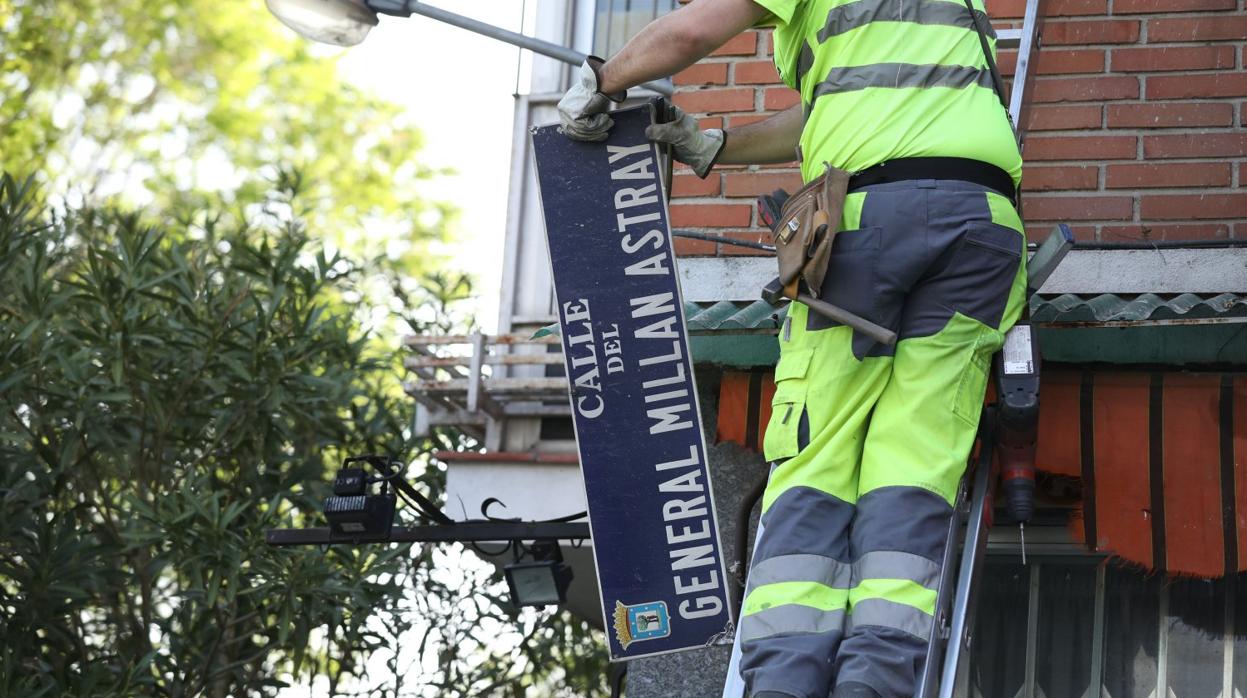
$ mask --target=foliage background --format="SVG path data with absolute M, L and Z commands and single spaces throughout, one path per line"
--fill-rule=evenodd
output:
M 494 570 L 456 548 L 271 550 L 262 545 L 264 527 L 315 524 L 331 470 L 343 455 L 374 451 L 402 455 L 417 486 L 439 497 L 443 474 L 423 457 L 433 448 L 471 448 L 457 433 L 412 440 L 409 406 L 399 387 L 398 332 L 466 330 L 472 322 L 456 309 L 472 286 L 428 251 L 455 228 L 453 207 L 421 197 L 422 185 L 440 174 L 419 164 L 420 135 L 392 106 L 341 82 L 333 58 L 281 34 L 260 3 L 247 0 L 0 0 L 0 169 L 8 172 L 0 192 L 0 695 L 272 695 L 291 682 L 340 695 L 596 695 L 604 693 L 605 654 L 587 626 L 562 614 L 515 613 Z

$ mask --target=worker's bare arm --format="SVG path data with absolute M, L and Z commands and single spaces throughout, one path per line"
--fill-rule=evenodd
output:
M 645 27 L 599 70 L 599 92 L 611 94 L 646 82 L 671 76 L 705 56 L 734 36 L 749 28 L 766 16 L 768 12 L 751 0 L 696 0 L 656 20 Z
M 761 121 L 728 130 L 726 143 L 718 159 L 718 164 L 758 164 L 788 162 L 797 158 L 795 152 L 804 124 L 804 120 L 801 106 L 797 105 Z

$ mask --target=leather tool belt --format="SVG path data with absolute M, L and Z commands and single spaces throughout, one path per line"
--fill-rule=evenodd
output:
M 825 276 L 835 235 L 838 229 L 847 193 L 874 184 L 919 179 L 952 179 L 972 182 L 996 191 L 1011 201 L 1015 201 L 1016 193 L 1011 177 L 1000 168 L 982 161 L 951 157 L 913 157 L 887 161 L 853 174 L 825 163 L 825 173 L 790 196 L 784 201 L 773 229 L 781 285 L 785 297 L 795 300 L 803 280 L 810 295 L 817 297 Z
M 796 300 L 802 280 L 812 296 L 817 296 L 826 272 L 834 238 L 839 226 L 850 177 L 849 173 L 827 164 L 825 173 L 793 194 L 784 202 L 774 229 L 774 239 L 779 269 L 779 277 L 785 297 Z

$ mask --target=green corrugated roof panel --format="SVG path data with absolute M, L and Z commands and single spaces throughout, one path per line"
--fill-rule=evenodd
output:
M 1067 294 L 1048 299 L 1042 298 L 1031 299 L 1031 315 L 1033 322 L 1059 324 L 1064 323 L 1108 323 L 1177 320 L 1221 319 L 1231 317 L 1247 317 L 1247 298 L 1233 293 L 1224 293 L 1207 299 L 1195 294 L 1182 294 L 1169 299 L 1155 294 L 1142 294 L 1135 297 L 1123 297 L 1112 294 L 1104 294 L 1086 297 L 1073 294 Z
M 1223 321 L 1229 318 L 1247 318 L 1247 296 L 1231 293 L 1224 293 L 1212 297 L 1184 294 L 1168 298 L 1153 294 L 1124 297 L 1113 294 L 1086 296 L 1067 294 L 1049 298 L 1031 298 L 1031 317 L 1034 322 L 1047 325 L 1154 322 L 1159 321 L 1191 321 L 1206 320 Z M 751 302 L 736 302 L 722 301 L 711 303 L 684 302 L 684 309 L 688 330 L 699 334 L 740 332 L 751 333 L 778 329 L 783 322 L 787 306 L 776 308 L 760 300 Z M 558 334 L 557 323 L 542 330 L 539 334 Z
M 690 332 L 726 332 L 756 330 L 771 330 L 778 329 L 786 312 L 786 306 L 777 309 L 761 301 L 749 303 L 737 303 L 721 301 L 708 305 L 691 302 L 684 303 L 686 324 Z
M 1168 298 L 1153 294 L 1123 297 L 1113 294 L 1086 296 L 1067 294 L 1050 298 L 1033 298 L 1031 302 L 1031 317 L 1034 322 L 1051 324 L 1072 323 L 1109 323 L 1169 320 L 1191 320 L 1247 317 L 1247 297 L 1229 292 L 1209 298 L 1190 293 Z M 689 331 L 702 332 L 778 329 L 783 320 L 787 306 L 776 309 L 760 300 L 749 303 L 737 303 L 722 301 L 711 304 L 686 302 L 684 310 Z

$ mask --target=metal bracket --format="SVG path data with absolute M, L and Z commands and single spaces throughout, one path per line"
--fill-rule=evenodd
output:
M 566 540 L 590 540 L 589 524 L 585 522 L 467 522 L 414 526 L 410 527 L 392 526 L 388 539 L 380 541 L 342 539 L 332 535 L 330 529 L 326 527 L 295 529 L 270 529 L 265 531 L 266 544 L 275 547 L 340 544 L 359 545 L 373 542 L 390 543 L 433 542 L 478 542 L 549 539 Z

